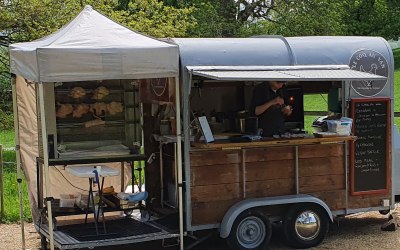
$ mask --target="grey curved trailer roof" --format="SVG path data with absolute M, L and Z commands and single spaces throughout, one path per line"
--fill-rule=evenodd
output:
M 332 65 L 345 65 L 349 66 L 351 70 L 361 71 L 387 77 L 387 79 L 377 81 L 375 85 L 380 85 L 377 91 L 372 90 L 367 90 L 366 96 L 375 96 L 380 95 L 393 97 L 393 80 L 394 64 L 393 55 L 390 46 L 383 38 L 377 37 L 332 37 L 326 36 L 322 37 L 292 37 L 286 38 L 279 36 L 265 36 L 267 37 L 243 38 L 176 38 L 172 40 L 179 46 L 180 55 L 181 71 L 184 82 L 188 82 L 189 77 L 188 67 L 203 66 L 230 66 L 234 67 L 239 66 L 290 66 L 321 65 L 331 66 Z M 264 76 L 257 80 L 272 79 Z M 249 80 L 256 79 L 250 77 Z
M 272 36 L 273 37 L 251 38 L 174 38 L 173 41 L 179 45 L 181 66 L 184 68 L 187 66 L 217 66 L 230 65 L 234 66 L 255 65 L 269 66 L 278 65 L 348 65 L 352 54 L 361 49 L 368 49 L 378 51 L 393 67 L 393 56 L 389 45 L 383 38 L 377 37 L 291 37 L 287 38 Z

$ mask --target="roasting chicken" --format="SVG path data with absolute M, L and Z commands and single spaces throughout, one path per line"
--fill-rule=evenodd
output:
M 95 119 L 84 123 L 84 126 L 87 128 L 97 126 L 102 125 L 106 124 L 104 123 L 106 122 L 100 119 Z
M 107 104 L 102 102 L 97 102 L 93 104 L 92 103 L 90 109 L 96 116 L 100 116 L 105 114 L 106 111 L 107 113 Z
M 99 87 L 95 89 L 93 94 L 92 99 L 96 100 L 100 100 L 107 96 L 108 94 L 109 96 L 109 90 L 106 88 L 102 86 L 100 87 Z
M 83 104 L 80 104 L 76 105 L 74 110 L 73 111 L 73 117 L 76 118 L 80 118 L 84 115 L 88 113 L 90 109 L 90 106 L 87 104 L 81 103 Z
M 74 109 L 72 105 L 70 104 L 61 104 L 57 110 L 56 113 L 56 117 L 61 118 L 65 118 L 72 113 Z
M 107 109 L 110 114 L 110 115 L 114 115 L 118 113 L 121 113 L 123 111 L 123 107 L 121 102 L 112 102 L 108 104 L 107 105 Z
M 70 91 L 69 96 L 75 99 L 79 99 L 86 95 L 86 90 L 81 87 L 75 87 Z

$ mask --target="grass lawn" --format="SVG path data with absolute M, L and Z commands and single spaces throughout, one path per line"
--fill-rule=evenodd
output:
M 14 131 L 0 131 L 0 145 L 3 145 L 3 148 L 6 148 L 15 147 L 14 136 Z
M 396 112 L 400 112 L 400 78 L 400 69 L 399 69 L 394 72 L 394 86 L 395 84 L 394 94 L 395 98 L 394 96 L 395 103 L 394 101 L 394 109 Z
M 304 98 L 304 110 L 307 111 L 323 111 L 327 110 L 327 105 L 328 107 L 327 100 L 327 94 L 314 94 L 312 95 L 305 95 Z M 304 128 L 307 132 L 311 133 L 313 132 L 312 125 L 311 127 L 312 123 L 318 116 L 307 116 L 307 114 L 304 118 Z
M 327 110 L 328 105 L 327 102 L 327 94 L 315 94 L 311 95 L 305 95 L 304 98 L 304 110 L 307 111 L 323 111 Z
M 20 212 L 19 210 L 20 206 L 18 198 L 18 189 L 16 169 L 15 162 L 16 160 L 14 148 L 15 147 L 14 138 L 14 131 L 0 131 L 0 143 L 3 147 L 3 162 L 4 201 L 5 218 L 0 218 L 0 222 L 11 223 L 19 221 L 20 217 Z M 25 180 L 22 182 L 23 192 L 24 216 L 26 221 L 32 221 L 31 215 L 27 193 L 26 181 Z

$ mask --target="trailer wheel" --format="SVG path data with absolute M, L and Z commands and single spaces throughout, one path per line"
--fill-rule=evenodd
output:
M 390 209 L 386 210 L 379 210 L 379 213 L 382 215 L 386 215 L 390 213 Z
M 326 235 L 328 231 L 329 227 L 329 219 L 326 213 L 320 206 L 311 204 L 299 204 L 290 208 L 283 222 L 284 237 L 287 243 L 291 246 L 295 248 L 306 248 L 313 247 L 321 243 Z
M 255 210 L 247 210 L 239 215 L 236 219 L 233 225 L 230 233 L 227 239 L 227 242 L 231 249 L 238 250 L 257 250 L 266 249 L 266 247 L 269 243 L 271 238 L 272 232 L 272 228 L 270 220 L 261 213 Z

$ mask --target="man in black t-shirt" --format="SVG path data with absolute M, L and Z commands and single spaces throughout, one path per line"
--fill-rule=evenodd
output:
M 281 88 L 284 86 L 284 82 L 273 81 L 262 83 L 255 87 L 253 93 L 253 98 L 251 103 L 250 112 L 254 115 L 258 117 L 258 124 L 259 128 L 263 129 L 263 137 L 270 137 L 274 135 L 279 135 L 284 133 L 284 122 L 286 117 L 292 114 L 292 107 L 285 105 L 285 91 Z

